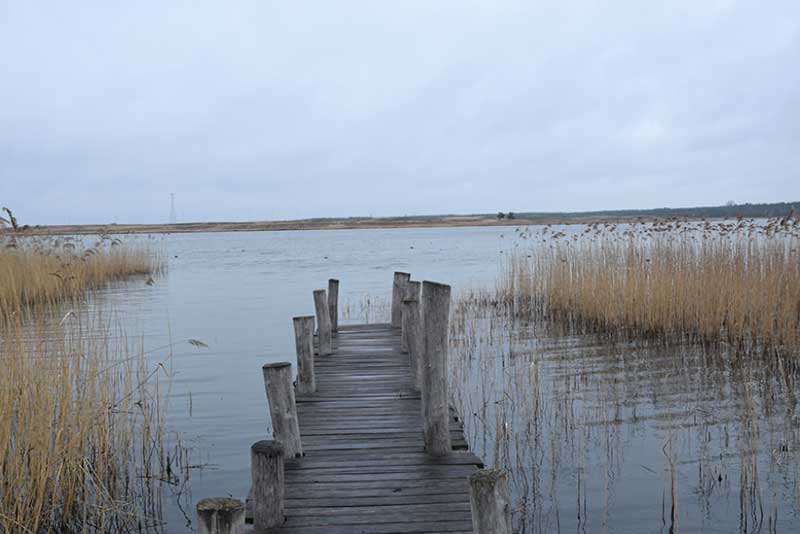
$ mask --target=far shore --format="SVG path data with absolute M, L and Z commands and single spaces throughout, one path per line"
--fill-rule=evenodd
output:
M 72 225 L 42 225 L 23 227 L 22 233 L 32 235 L 122 234 L 189 233 L 212 232 L 244 232 L 267 231 L 366 229 L 462 227 L 509 226 L 643 222 L 673 220 L 700 220 L 700 217 L 687 217 L 671 218 L 648 216 L 550 216 L 538 215 L 534 217 L 519 216 L 499 218 L 495 216 L 465 215 L 448 215 L 442 216 L 397 217 L 374 218 L 308 219 L 281 221 L 221 222 L 200 222 L 169 224 L 94 224 Z

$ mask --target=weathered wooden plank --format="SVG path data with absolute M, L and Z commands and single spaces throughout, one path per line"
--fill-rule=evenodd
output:
M 303 442 L 323 444 L 327 442 L 333 445 L 342 442 L 358 443 L 363 441 L 376 440 L 383 440 L 394 439 L 414 442 L 419 436 L 419 432 L 415 431 L 401 432 L 394 430 L 382 430 L 378 432 L 358 432 L 358 429 L 353 429 L 349 434 L 346 432 L 341 433 L 318 431 L 311 428 L 303 438 Z M 460 439 L 461 434 L 453 430 L 450 435 L 455 439 Z
M 296 471 L 291 478 L 291 484 L 306 482 L 322 483 L 327 482 L 360 482 L 406 480 L 427 480 L 432 478 L 443 481 L 447 479 L 468 477 L 475 472 L 474 466 L 443 466 L 445 469 L 437 469 L 426 466 L 417 466 L 417 469 L 398 471 L 387 469 L 381 469 L 366 473 L 362 472 L 352 472 L 348 473 L 338 472 L 321 472 L 317 470 L 310 472 L 303 470 Z
M 407 505 L 408 508 L 419 508 L 415 510 L 401 511 L 404 506 L 394 507 L 335 508 L 329 510 L 329 513 L 318 515 L 304 511 L 302 515 L 291 516 L 286 525 L 301 526 L 368 525 L 373 526 L 388 523 L 416 523 L 422 521 L 431 521 L 442 520 L 445 516 L 451 521 L 466 521 L 470 518 L 469 504 L 459 506 L 453 503 L 433 505 L 424 510 L 420 505 Z M 382 511 L 377 508 L 385 508 L 387 511 Z M 310 509 L 313 511 L 322 509 Z
M 372 520 L 378 522 L 397 522 L 393 517 L 399 515 L 407 517 L 411 514 L 447 513 L 453 511 L 469 511 L 469 503 L 448 501 L 402 504 L 391 504 L 381 505 L 332 507 L 328 506 L 311 506 L 307 504 L 303 509 L 303 513 L 310 516 L 325 517 L 332 518 L 346 516 L 382 516 Z
M 267 532 L 317 534 L 472 532 L 468 477 L 482 467 L 480 459 L 466 451 L 433 456 L 425 451 L 420 393 L 415 390 L 409 355 L 399 352 L 400 334 L 388 325 L 340 325 L 332 354 L 315 360 L 316 392 L 296 395 L 296 406 L 305 456 L 287 461 L 285 467 L 286 524 Z M 449 435 L 454 451 L 467 449 L 461 423 L 451 410 Z
M 299 468 L 303 466 L 312 466 L 322 462 L 337 462 L 343 465 L 353 462 L 360 462 L 367 465 L 371 462 L 384 461 L 398 464 L 420 462 L 420 464 L 451 464 L 455 465 L 480 464 L 480 459 L 472 453 L 466 452 L 454 452 L 450 454 L 435 457 L 425 453 L 405 451 L 394 453 L 386 453 L 382 451 L 370 451 L 355 453 L 344 451 L 323 451 L 312 454 L 306 454 L 301 460 L 295 459 L 286 462 L 286 469 Z
M 464 503 L 463 495 L 456 493 L 445 493 L 430 495 L 405 495 L 397 494 L 389 496 L 368 497 L 353 497 L 345 498 L 334 496 L 304 499 L 286 499 L 286 509 L 291 511 L 297 509 L 300 513 L 306 507 L 350 507 L 396 505 L 446 503 Z
M 295 484 L 287 486 L 285 495 L 287 499 L 300 498 L 318 498 L 334 496 L 341 498 L 372 497 L 383 496 L 406 495 L 466 494 L 469 490 L 467 480 L 462 483 L 454 480 L 447 481 L 422 481 L 412 484 L 402 481 L 363 482 L 346 484 L 337 483 Z
M 420 449 L 416 439 L 404 439 L 402 440 L 394 440 L 394 444 L 391 440 L 377 440 L 370 446 L 369 440 L 358 442 L 341 442 L 333 443 L 328 446 L 319 443 L 309 442 L 303 442 L 303 446 L 305 450 L 314 452 L 328 450 L 368 450 L 372 448 L 376 449 L 399 450 L 407 449 L 417 451 L 425 451 L 424 446 Z M 454 450 L 467 450 L 467 443 L 453 443 Z
M 350 324 L 340 325 L 339 328 L 340 331 L 354 332 L 365 331 L 377 330 L 384 331 L 390 327 L 390 323 L 372 323 L 370 324 Z
M 307 471 L 326 470 L 331 469 L 340 472 L 368 472 L 372 469 L 383 469 L 402 470 L 406 468 L 415 469 L 420 466 L 439 466 L 462 465 L 475 466 L 479 459 L 466 453 L 463 459 L 450 460 L 454 455 L 443 456 L 433 459 L 426 455 L 393 455 L 386 459 L 382 455 L 369 457 L 376 459 L 361 460 L 357 458 L 326 456 L 322 458 L 304 458 L 302 465 L 290 462 L 286 462 L 286 470 L 300 469 Z
M 420 512 L 413 515 L 400 512 L 389 514 L 370 514 L 364 515 L 355 513 L 330 516 L 319 516 L 300 514 L 288 516 L 286 526 L 301 526 L 305 527 L 346 525 L 350 526 L 361 525 L 370 525 L 370 533 L 378 524 L 407 522 L 411 524 L 421 522 L 441 520 L 445 515 L 451 521 L 468 521 L 472 518 L 470 512 L 466 510 L 448 510 L 444 507 L 438 511 L 426 512 Z
M 417 451 L 424 451 L 424 447 L 419 448 L 418 440 L 414 439 L 399 439 L 397 440 L 375 440 L 372 444 L 369 440 L 358 442 L 333 442 L 326 446 L 324 443 L 304 442 L 302 445 L 310 451 L 333 450 L 364 450 L 385 448 L 386 449 L 402 449 L 406 448 Z
M 299 533 L 308 534 L 432 534 L 445 533 L 472 534 L 472 521 L 429 521 L 413 523 L 389 523 L 377 525 L 347 525 L 312 527 L 305 526 L 295 527 L 290 519 L 285 527 L 273 530 L 269 530 L 270 534 L 295 534 Z

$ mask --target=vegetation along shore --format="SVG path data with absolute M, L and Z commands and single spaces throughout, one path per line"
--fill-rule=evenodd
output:
M 157 363 L 135 343 L 130 343 L 114 312 L 92 297 L 97 290 L 136 276 L 145 284 L 164 269 L 157 248 L 102 236 L 93 244 L 70 238 L 20 237 L 17 231 L 0 237 L 0 389 L 0 532 L 141 532 L 160 525 L 160 484 L 174 484 L 184 476 L 185 456 L 179 441 L 171 439 L 163 426 L 171 377 L 169 354 Z
M 719 219 L 742 217 L 766 218 L 771 217 L 784 217 L 800 211 L 800 201 L 795 202 L 730 204 L 723 206 L 680 208 L 670 208 L 575 212 L 500 212 L 488 214 L 442 215 L 420 215 L 389 217 L 314 218 L 278 221 L 206 222 L 192 222 L 172 224 L 93 224 L 71 225 L 32 225 L 21 228 L 25 233 L 53 235 L 120 234 L 263 231 L 359 229 L 431 227 L 506 226 L 545 224 L 587 224 L 607 222 L 638 222 L 677 218 L 686 220 Z

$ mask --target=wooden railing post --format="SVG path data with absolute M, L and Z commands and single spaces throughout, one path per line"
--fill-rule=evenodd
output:
M 198 523 L 198 534 L 244 534 L 245 524 L 245 505 L 240 500 L 223 497 L 201 499 L 197 504 L 196 508 Z
M 410 278 L 410 274 L 403 272 L 394 272 L 391 310 L 391 326 L 394 328 L 401 328 L 402 306 L 402 301 L 405 291 L 405 287 Z
M 418 300 L 420 291 L 421 283 L 419 282 L 409 280 L 406 284 L 402 300 L 401 327 L 401 352 L 405 353 L 409 353 L 409 345 L 408 341 L 409 331 L 412 325 L 413 320 L 407 313 L 404 305 L 406 300 Z
M 422 292 L 422 306 L 424 315 L 421 389 L 423 428 L 426 451 L 434 455 L 443 455 L 451 452 L 451 443 L 449 431 L 449 404 L 447 388 L 447 378 L 448 372 L 447 361 L 450 299 L 451 290 L 450 286 L 433 282 L 424 281 Z
M 251 447 L 252 509 L 254 530 L 258 531 L 275 527 L 281 525 L 285 521 L 284 508 L 285 481 L 284 476 L 284 448 L 279 442 L 271 440 L 264 440 L 254 443 Z
M 326 290 L 320 289 L 313 292 L 318 331 L 319 355 L 327 355 L 332 353 L 332 341 L 331 324 L 328 305 L 328 300 L 326 294 Z
M 302 456 L 303 452 L 295 402 L 295 397 L 291 378 L 291 364 L 287 362 L 265 364 L 262 368 L 275 440 L 279 441 L 283 445 L 285 454 L 289 458 Z
M 503 470 L 495 469 L 487 469 L 477 471 L 469 477 L 471 513 L 473 524 L 473 533 L 478 534 L 512 534 L 512 527 L 508 487 L 506 474 Z
M 339 280 L 335 279 L 329 279 L 328 284 L 328 293 L 327 297 L 330 321 L 331 325 L 331 331 L 334 333 L 338 331 L 338 304 L 339 284 Z
M 407 350 L 409 354 L 414 386 L 419 392 L 421 384 L 421 355 L 423 351 L 423 339 L 420 294 L 421 282 L 409 282 L 406 298 L 403 302 L 402 317 L 403 331 L 401 335 L 401 341 L 405 337 Z
M 293 318 L 293 322 L 296 346 L 297 366 L 296 392 L 300 394 L 306 394 L 313 393 L 316 389 L 314 362 L 314 349 L 313 342 L 314 320 L 314 316 L 301 316 Z

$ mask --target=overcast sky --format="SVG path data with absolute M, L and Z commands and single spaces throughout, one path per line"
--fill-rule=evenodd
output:
M 173 191 L 180 221 L 268 219 L 330 216 L 581 210 L 800 200 L 800 1 L 695 0 L 683 1 L 471 1 L 167 2 L 35 2 L 0 0 L 0 204 L 14 209 L 21 223 L 168 222 Z

